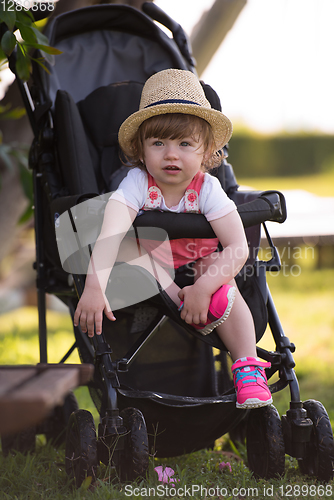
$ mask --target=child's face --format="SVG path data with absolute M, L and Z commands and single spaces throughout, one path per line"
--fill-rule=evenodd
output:
M 186 188 L 193 178 L 201 168 L 203 160 L 205 155 L 203 143 L 200 137 L 185 137 L 181 139 L 171 139 L 149 138 L 144 140 L 143 146 L 144 158 L 141 159 L 145 165 L 148 171 L 156 181 L 159 187 L 162 188 L 173 185 Z

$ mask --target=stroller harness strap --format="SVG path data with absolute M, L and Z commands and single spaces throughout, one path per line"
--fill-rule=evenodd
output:
M 190 213 L 200 213 L 199 206 L 199 194 L 204 181 L 204 172 L 198 172 L 192 180 L 188 186 L 185 192 L 185 212 Z M 148 191 L 145 204 L 142 209 L 145 210 L 159 209 L 161 204 L 162 194 L 153 177 L 147 171 L 148 181 Z
M 178 268 L 213 253 L 217 248 L 219 242 L 217 238 L 180 238 L 182 239 L 169 240 L 162 242 L 149 239 L 141 239 L 140 243 L 163 267 Z M 199 206 L 199 197 L 205 176 L 203 172 L 198 172 L 194 177 L 186 189 L 184 197 L 185 201 L 185 213 L 200 213 Z M 146 200 L 142 210 L 159 210 L 162 199 L 162 194 L 153 177 L 147 172 L 148 180 L 148 188 Z

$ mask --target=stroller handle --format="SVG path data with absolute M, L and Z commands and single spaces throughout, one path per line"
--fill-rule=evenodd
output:
M 206 219 L 204 215 L 180 213 L 176 214 L 170 212 L 148 211 L 137 217 L 133 223 L 134 227 L 158 227 L 166 231 L 170 239 L 189 238 L 212 238 L 216 237 L 211 226 Z M 238 205 L 237 209 L 245 228 L 257 225 L 267 221 L 284 222 L 286 218 L 286 212 L 284 196 L 280 193 L 275 191 L 267 191 L 269 192 L 258 193 L 259 197 L 249 202 Z
M 195 59 L 193 58 L 191 46 L 188 38 L 181 25 L 175 21 L 162 10 L 162 9 L 152 2 L 145 2 L 142 6 L 143 12 L 156 21 L 168 28 L 172 32 L 174 40 L 183 56 L 187 61 L 191 67 L 193 72 L 196 65 Z
M 133 228 L 158 228 L 163 230 L 163 234 L 168 234 L 169 239 L 192 238 L 216 238 L 215 233 L 203 214 L 162 212 L 154 210 L 145 212 L 136 218 L 133 223 Z M 91 242 L 95 240 L 101 228 L 105 206 L 109 197 L 109 193 L 100 197 L 92 195 L 76 195 L 56 198 L 51 203 L 51 209 L 56 223 L 61 215 L 71 211 L 75 209 L 74 216 L 81 228 L 85 225 L 85 234 L 89 235 L 91 231 L 86 228 L 91 228 L 95 236 L 91 238 Z M 238 204 L 237 208 L 245 228 L 258 225 L 267 221 L 284 222 L 286 215 L 284 196 L 280 193 L 274 192 L 251 193 L 258 196 L 254 199 L 245 203 Z M 239 192 L 240 198 L 243 192 Z

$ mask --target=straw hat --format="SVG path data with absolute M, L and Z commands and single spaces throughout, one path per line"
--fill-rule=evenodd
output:
M 219 111 L 212 109 L 210 103 L 206 98 L 202 87 L 196 75 L 189 71 L 174 69 L 167 69 L 155 74 L 148 79 L 143 87 L 139 110 L 128 117 L 122 124 L 119 130 L 119 143 L 125 154 L 131 156 L 132 152 L 131 146 L 131 142 L 141 123 L 147 119 L 157 115 L 172 113 L 181 113 L 195 115 L 205 120 L 211 125 L 218 150 L 222 148 L 229 140 L 232 134 L 232 124 L 226 116 Z

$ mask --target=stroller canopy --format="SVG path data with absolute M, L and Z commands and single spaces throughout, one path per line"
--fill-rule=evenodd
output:
M 132 80 L 143 83 L 154 73 L 172 67 L 194 71 L 193 66 L 183 58 L 174 40 L 165 34 L 152 20 L 149 16 L 134 8 L 122 5 L 108 6 L 101 5 L 89 7 L 63 14 L 51 21 L 45 33 L 49 38 L 51 45 L 61 50 L 62 54 L 55 57 L 55 64 L 49 66 L 50 74 L 42 70 L 39 75 L 47 95 L 54 103 L 57 90 L 66 90 L 76 102 L 83 99 L 95 89 L 112 83 Z

